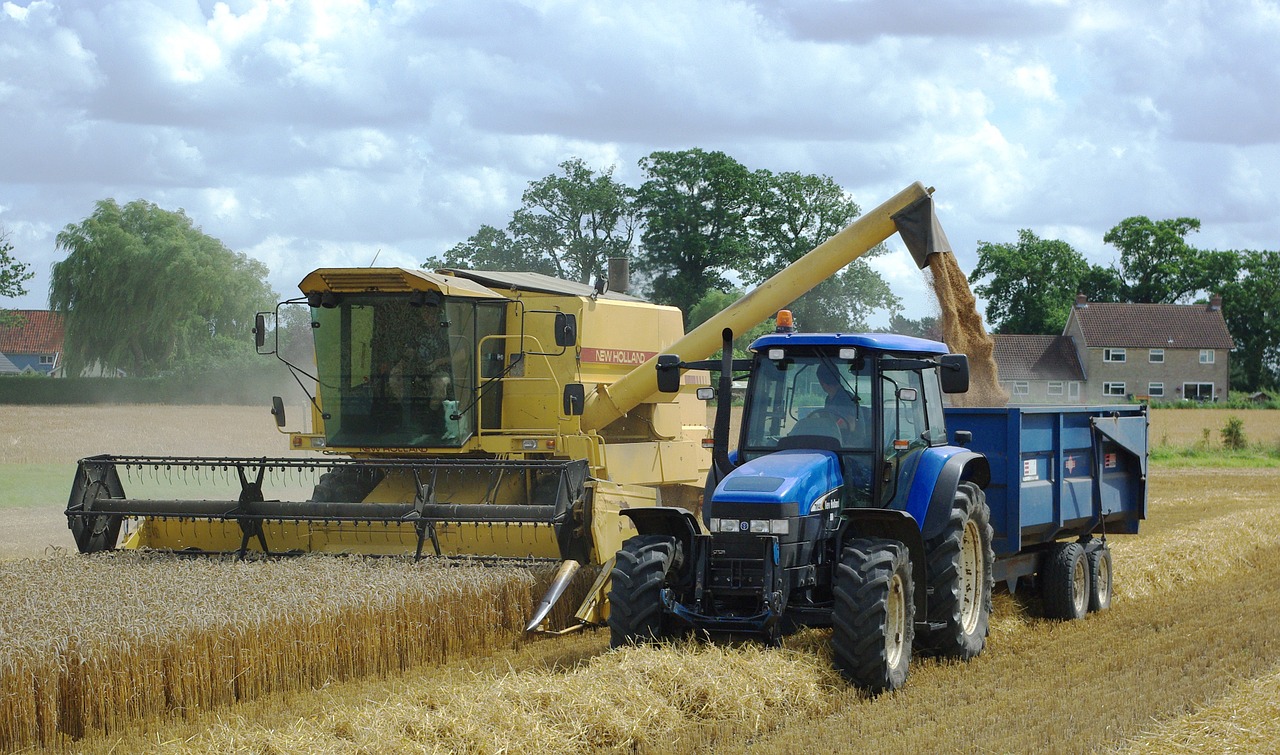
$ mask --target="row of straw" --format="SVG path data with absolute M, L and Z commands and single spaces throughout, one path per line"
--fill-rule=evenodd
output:
M 91 734 L 111 732 L 136 719 L 175 713 L 182 714 L 277 693 L 318 687 L 334 681 L 398 672 L 413 666 L 507 646 L 517 641 L 540 579 L 527 568 L 447 565 L 398 559 L 310 557 L 281 561 L 237 561 L 229 559 L 184 559 L 135 553 L 111 553 L 0 564 L 0 726 L 0 752 L 36 745 L 52 746 Z

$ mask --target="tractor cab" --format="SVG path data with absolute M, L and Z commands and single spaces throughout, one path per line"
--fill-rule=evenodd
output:
M 959 358 L 948 355 L 944 344 L 905 336 L 777 333 L 761 337 L 751 346 L 754 354 L 746 397 L 735 472 L 770 454 L 788 451 L 829 452 L 839 460 L 840 507 L 904 508 L 905 491 L 898 481 L 909 478 L 922 448 L 948 443 L 942 411 L 943 380 L 931 373 L 959 371 Z

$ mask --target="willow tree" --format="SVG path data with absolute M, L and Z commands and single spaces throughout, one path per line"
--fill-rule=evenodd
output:
M 271 307 L 276 297 L 266 280 L 268 272 L 264 264 L 227 248 L 218 240 L 205 234 L 181 211 L 168 211 L 141 199 L 122 206 L 109 199 L 98 202 L 93 213 L 80 223 L 67 226 L 56 238 L 58 248 L 67 252 L 66 258 L 52 266 L 49 306 L 63 316 L 65 324 L 64 356 L 71 375 L 93 365 L 105 371 L 122 370 L 132 376 L 149 376 L 168 372 L 191 363 L 214 365 L 252 351 L 251 332 L 255 312 Z

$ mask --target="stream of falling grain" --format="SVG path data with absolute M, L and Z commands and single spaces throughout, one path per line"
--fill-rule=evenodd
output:
M 967 354 L 969 358 L 971 381 L 968 393 L 952 395 L 952 401 L 958 406 L 1005 406 L 1008 402 L 1008 394 L 1000 387 L 997 367 L 994 357 L 994 341 L 987 332 L 977 309 L 976 300 L 953 254 L 943 253 L 929 256 L 929 268 L 932 275 L 932 285 L 941 310 L 941 319 L 945 343 L 955 352 Z

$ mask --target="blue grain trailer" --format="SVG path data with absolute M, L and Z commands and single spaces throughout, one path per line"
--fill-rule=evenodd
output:
M 945 406 L 944 394 L 965 392 L 969 382 L 967 359 L 935 341 L 885 334 L 804 334 L 781 330 L 753 342 L 751 359 L 732 360 L 730 331 L 724 331 L 724 359 L 685 363 L 674 355 L 657 358 L 659 389 L 678 391 L 684 369 L 719 370 L 718 388 L 700 388 L 706 398 L 718 396 L 712 467 L 704 492 L 702 518 L 681 509 L 660 507 L 626 510 L 640 534 L 625 542 L 612 567 L 609 623 L 614 646 L 692 632 L 752 633 L 772 642 L 800 625 L 832 626 L 832 660 L 851 681 L 875 693 L 904 684 L 912 651 L 970 659 L 986 646 L 993 585 L 1035 575 L 1048 615 L 1071 619 L 1108 606 L 1112 564 L 1105 533 L 1135 533 L 1146 507 L 1146 415 L 1143 407 L 957 409 Z M 747 380 L 740 435 L 730 450 L 729 403 L 731 380 Z

